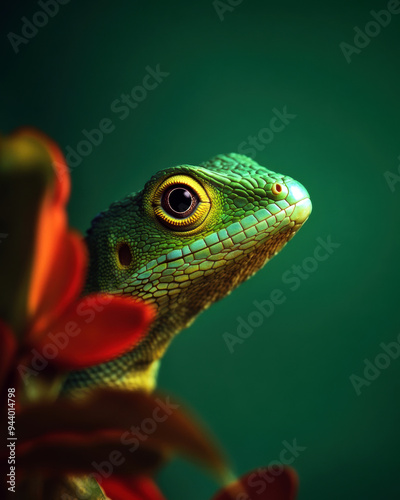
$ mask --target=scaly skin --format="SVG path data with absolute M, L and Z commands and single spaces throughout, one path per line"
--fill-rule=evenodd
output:
M 91 388 L 98 385 L 108 385 L 129 388 L 153 388 L 159 360 L 174 336 L 189 325 L 202 310 L 228 294 L 237 286 L 256 272 L 290 240 L 307 219 L 311 211 L 311 203 L 308 193 L 301 184 L 291 178 L 266 169 L 247 157 L 233 153 L 218 156 L 200 166 L 184 165 L 161 171 L 151 178 L 142 191 L 113 204 L 94 219 L 87 238 L 90 255 L 90 264 L 86 292 L 104 291 L 136 297 L 154 304 L 157 310 L 157 317 L 146 337 L 130 352 L 114 360 L 89 369 L 71 373 L 65 388 Z M 200 201 L 192 216 L 185 218 L 170 217 L 160 201 L 167 191 L 175 186 L 186 186 L 196 192 Z

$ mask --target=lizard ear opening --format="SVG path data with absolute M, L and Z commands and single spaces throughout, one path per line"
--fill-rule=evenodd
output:
M 133 259 L 130 247 L 127 243 L 120 243 L 117 249 L 117 252 L 118 262 L 121 268 L 125 268 L 129 267 L 132 262 Z

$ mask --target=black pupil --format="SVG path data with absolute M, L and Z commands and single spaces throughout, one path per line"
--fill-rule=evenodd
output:
M 180 187 L 171 191 L 169 195 L 168 200 L 170 206 L 176 213 L 182 214 L 186 212 L 191 207 L 192 203 L 192 196 L 190 192 L 184 188 Z

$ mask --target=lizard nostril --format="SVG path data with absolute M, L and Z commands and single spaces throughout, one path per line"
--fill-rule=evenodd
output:
M 118 251 L 118 256 L 119 262 L 122 266 L 126 267 L 130 265 L 132 261 L 132 254 L 129 245 L 125 243 L 123 243 L 119 246 Z
M 272 193 L 275 195 L 277 195 L 281 193 L 283 189 L 281 184 L 279 183 L 274 183 L 271 188 Z

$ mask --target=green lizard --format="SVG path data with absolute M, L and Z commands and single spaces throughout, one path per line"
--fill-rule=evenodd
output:
M 131 351 L 114 360 L 85 370 L 74 372 L 68 378 L 65 388 L 91 388 L 98 385 L 109 385 L 127 388 L 144 388 L 150 390 L 154 387 L 158 363 L 173 337 L 189 325 L 202 310 L 228 294 L 237 286 L 256 272 L 288 242 L 307 219 L 311 211 L 311 202 L 305 187 L 291 178 L 268 170 L 247 157 L 233 153 L 228 155 L 220 155 L 199 166 L 183 165 L 161 171 L 149 180 L 142 191 L 112 204 L 108 210 L 97 215 L 86 237 L 91 258 L 85 293 L 104 291 L 136 297 L 154 304 L 157 311 L 156 318 L 145 338 Z

